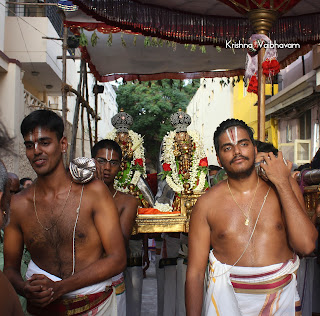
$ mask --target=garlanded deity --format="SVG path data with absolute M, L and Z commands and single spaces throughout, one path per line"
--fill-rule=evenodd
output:
M 140 206 L 148 208 L 153 206 L 154 202 L 154 198 L 149 187 L 144 179 L 146 178 L 146 172 L 144 151 L 143 142 L 143 137 L 139 134 L 129 129 L 133 122 L 132 116 L 122 110 L 112 118 L 111 123 L 115 128 L 109 133 L 107 134 L 106 138 L 116 141 L 121 148 L 122 152 L 121 170 L 115 179 L 114 186 L 116 190 L 136 196 L 140 201 Z
M 170 211 L 180 211 L 180 203 L 181 193 L 187 194 L 200 193 L 204 191 L 208 188 L 208 184 L 206 180 L 206 176 L 208 171 L 208 163 L 199 134 L 195 131 L 187 131 L 187 127 L 191 124 L 191 117 L 180 110 L 170 116 L 170 120 L 175 130 L 168 133 L 163 140 L 160 160 L 162 168 L 161 175 L 166 184 L 160 184 L 160 191 L 158 190 L 155 207 L 161 211 L 165 212 Z M 165 185 L 169 186 L 174 193 L 174 196 L 168 194 L 168 190 L 165 189 Z M 166 195 L 171 201 L 165 201 L 161 195 L 167 191 Z

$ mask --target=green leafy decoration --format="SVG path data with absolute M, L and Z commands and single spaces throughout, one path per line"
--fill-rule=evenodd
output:
M 206 47 L 203 45 L 199 47 L 202 53 L 206 53 Z
M 191 51 L 194 52 L 196 51 L 197 47 L 197 45 L 193 44 L 191 46 Z
M 112 46 L 112 42 L 113 38 L 112 33 L 109 33 L 108 40 L 107 39 L 107 44 L 110 48 Z
M 133 45 L 136 46 L 137 39 L 137 35 L 134 35 L 133 41 Z
M 91 37 L 91 43 L 92 47 L 96 46 L 97 45 L 97 41 L 99 38 L 96 33 L 95 31 L 94 31 Z
M 83 29 L 81 29 L 80 37 L 79 41 L 79 45 L 85 47 L 83 46 L 88 46 L 88 40 L 86 36 L 83 31 Z
M 155 37 L 152 37 L 151 44 L 152 47 L 158 47 L 159 46 L 158 41 L 159 40 Z
M 121 34 L 121 42 L 123 47 L 126 47 L 126 43 L 124 39 L 123 34 Z
M 220 53 L 222 49 L 221 48 L 220 46 L 216 46 L 216 51 L 217 49 L 218 53 Z
M 147 35 L 147 37 L 145 37 L 144 42 L 144 46 L 147 47 L 151 45 L 150 39 Z

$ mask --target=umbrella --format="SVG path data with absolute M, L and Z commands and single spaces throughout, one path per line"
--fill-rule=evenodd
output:
M 126 0 L 113 0 L 95 1 L 73 0 L 74 4 L 78 5 L 81 11 L 77 18 L 73 13 L 67 14 L 66 24 L 70 26 L 84 26 L 88 29 L 96 29 L 108 32 L 117 32 L 121 30 L 130 33 L 138 34 L 160 39 L 164 41 L 169 40 L 176 43 L 176 57 L 183 61 L 181 55 L 184 55 L 180 46 L 196 44 L 205 47 L 211 53 L 206 55 L 207 60 L 217 61 L 221 59 L 220 66 L 209 62 L 196 65 L 189 71 L 185 72 L 179 68 L 175 69 L 166 62 L 160 60 L 153 63 L 158 66 L 163 64 L 163 68 L 153 67 L 151 59 L 149 69 L 142 72 L 132 70 L 127 74 L 114 70 L 110 71 L 109 79 L 114 79 L 120 76 L 124 77 L 128 75 L 127 79 L 150 80 L 161 79 L 163 75 L 172 78 L 191 78 L 199 76 L 206 76 L 210 77 L 243 74 L 243 67 L 238 63 L 230 61 L 242 60 L 244 66 L 244 59 L 245 51 L 236 51 L 234 56 L 226 48 L 220 56 L 212 47 L 225 47 L 227 40 L 233 43 L 246 42 L 254 31 L 265 34 L 269 32 L 271 38 L 281 43 L 288 43 L 311 44 L 319 42 L 320 36 L 320 4 L 310 0 L 190 0 L 142 0 L 138 1 Z M 259 139 L 263 139 L 264 133 L 264 77 L 260 72 L 258 76 L 259 82 Z M 89 46 L 83 50 L 84 55 L 91 65 L 91 71 L 100 79 L 107 81 L 108 75 L 101 70 L 93 48 L 90 53 Z M 127 57 L 131 64 L 138 66 L 149 61 L 145 57 L 144 51 L 140 49 L 140 63 L 130 58 L 138 55 L 129 53 Z M 304 47 L 294 53 L 282 50 L 278 54 L 290 55 L 290 62 L 311 48 Z M 99 59 L 101 64 L 114 64 L 113 60 Z M 123 35 L 118 35 L 117 42 L 126 43 Z M 223 72 L 208 72 L 208 70 L 223 69 Z M 288 64 L 288 59 L 283 59 L 282 67 Z M 263 55 L 263 50 L 261 50 L 260 63 Z M 195 60 L 200 59 L 199 52 Z M 157 53 L 151 53 L 156 59 Z M 162 49 L 161 56 L 169 56 L 164 54 Z M 141 45 L 145 40 L 139 39 Z M 224 70 L 232 70 L 231 74 Z M 106 51 L 111 49 L 106 45 Z M 127 59 L 122 55 L 122 60 Z M 173 73 L 166 70 L 172 69 Z M 132 51 L 137 48 L 132 47 Z

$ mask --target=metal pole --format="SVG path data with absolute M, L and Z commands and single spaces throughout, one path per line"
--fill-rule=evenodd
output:
M 263 73 L 262 65 L 263 59 L 265 52 L 265 48 L 261 48 L 258 53 L 258 140 L 262 141 L 263 143 L 265 140 L 265 76 Z
M 95 94 L 95 112 L 97 115 L 98 111 L 98 96 L 97 83 L 97 79 L 95 83 L 96 87 L 96 88 L 94 92 Z M 98 141 L 98 121 L 99 120 L 95 119 L 95 145 Z
M 66 127 L 67 117 L 67 92 L 65 88 L 66 84 L 66 73 L 67 47 L 67 32 L 68 30 L 66 26 L 64 26 L 63 32 L 63 36 L 62 55 L 62 64 L 63 68 L 62 77 L 62 115 L 64 124 Z

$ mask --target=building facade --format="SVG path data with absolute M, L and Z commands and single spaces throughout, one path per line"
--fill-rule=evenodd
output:
M 8 171 L 15 172 L 20 178 L 28 176 L 34 179 L 35 175 L 25 157 L 23 140 L 20 134 L 20 124 L 23 118 L 32 111 L 41 108 L 48 108 L 62 115 L 62 100 L 61 95 L 63 71 L 62 58 L 62 40 L 63 28 L 62 17 L 58 10 L 56 1 L 46 1 L 45 3 L 37 1 L 23 1 L 23 4 L 7 4 L 5 0 L 0 0 L 0 116 L 11 136 L 15 137 L 14 150 L 19 156 L 9 156 L 4 158 Z M 111 130 L 111 117 L 119 111 L 116 101 L 115 91 L 110 84 L 99 84 L 104 86 L 103 92 L 96 99 L 92 89 L 96 83 L 94 77 L 89 73 L 87 82 L 90 108 L 95 109 L 97 99 L 98 114 L 101 119 L 98 123 L 98 139 L 104 138 L 107 132 Z M 78 49 L 73 50 L 67 50 L 66 84 L 77 90 L 79 79 L 80 62 Z M 90 150 L 87 117 L 86 111 L 84 110 L 84 124 L 79 123 L 77 138 L 76 156 L 81 156 L 84 151 L 86 157 L 90 157 Z M 66 135 L 70 142 L 76 98 L 74 94 L 68 92 L 67 101 L 67 118 Z M 94 135 L 95 131 L 95 121 L 91 118 L 91 125 Z

